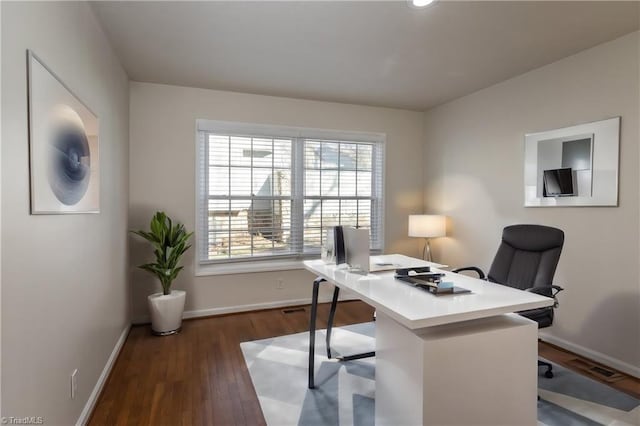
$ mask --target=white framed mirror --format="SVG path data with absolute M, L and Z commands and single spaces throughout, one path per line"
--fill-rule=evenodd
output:
M 620 116 L 610 119 L 542 132 L 533 133 L 525 135 L 525 162 L 524 191 L 526 207 L 598 206 L 618 206 L 618 176 Z

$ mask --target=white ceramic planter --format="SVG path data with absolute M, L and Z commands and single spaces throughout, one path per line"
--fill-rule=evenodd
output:
M 186 291 L 172 290 L 170 295 L 163 295 L 163 293 L 156 293 L 148 296 L 148 303 L 152 326 L 152 332 L 157 335 L 167 335 L 176 333 L 180 331 L 185 302 Z

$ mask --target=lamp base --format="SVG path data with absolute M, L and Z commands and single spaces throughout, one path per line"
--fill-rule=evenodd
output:
M 430 245 L 430 240 L 429 238 L 425 238 L 425 245 L 423 251 L 423 260 L 425 260 L 431 262 L 432 262 L 432 259 Z

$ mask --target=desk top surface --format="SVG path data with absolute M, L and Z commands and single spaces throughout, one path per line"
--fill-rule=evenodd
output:
M 438 269 L 441 265 L 401 255 L 372 256 L 371 261 L 379 263 L 387 262 L 403 267 L 431 266 L 433 271 L 446 273 L 442 281 L 451 281 L 457 286 L 469 289 L 471 293 L 443 295 L 436 296 L 424 290 L 395 279 L 395 271 L 376 272 L 365 275 L 349 272 L 343 265 L 339 266 L 326 264 L 321 260 L 312 260 L 303 262 L 306 269 L 343 289 L 354 293 L 365 302 L 383 312 L 408 328 L 414 329 L 488 317 L 530 309 L 545 307 L 553 305 L 553 299 L 532 293 L 489 282 L 475 278 Z

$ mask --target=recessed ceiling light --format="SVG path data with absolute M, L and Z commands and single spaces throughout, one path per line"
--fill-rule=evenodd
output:
M 415 7 L 420 8 L 428 6 L 436 1 L 434 0 L 410 0 L 411 4 Z

